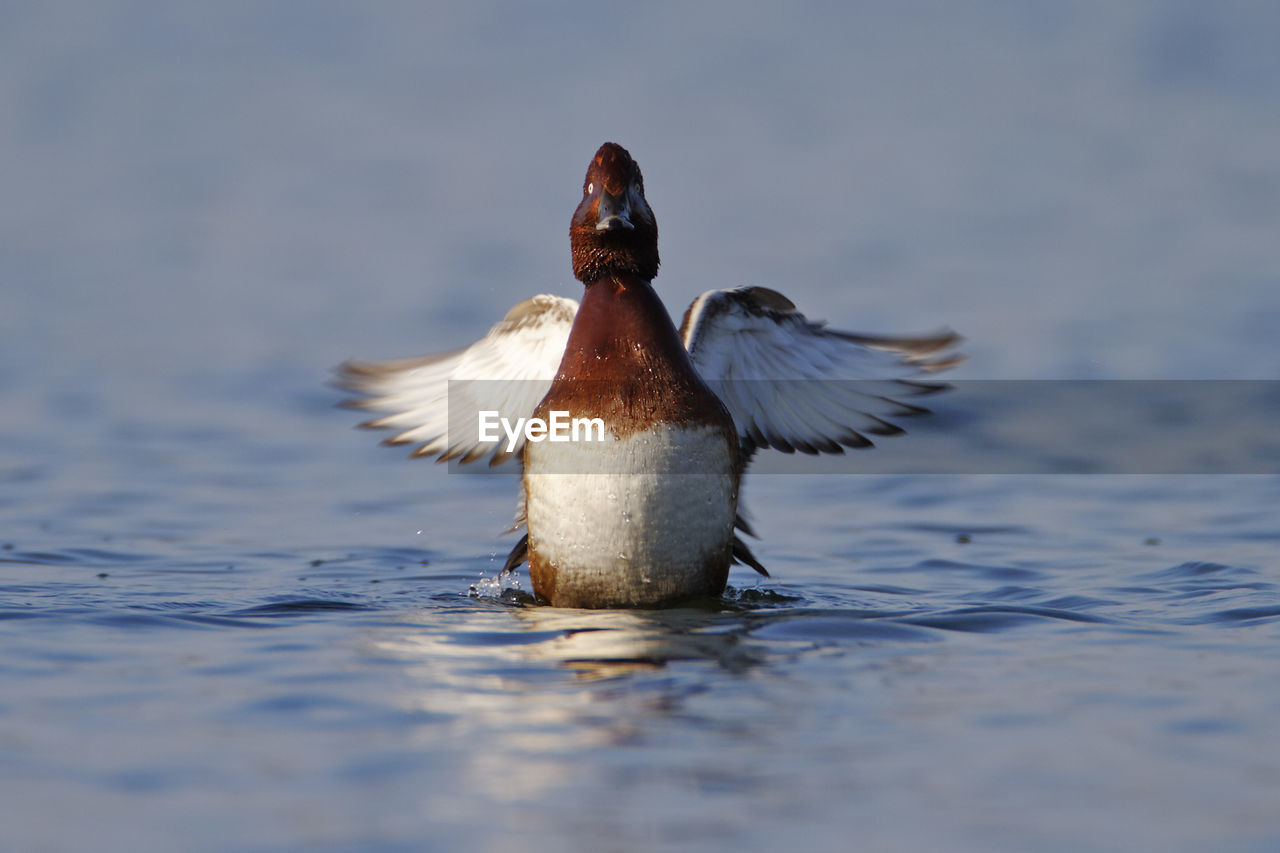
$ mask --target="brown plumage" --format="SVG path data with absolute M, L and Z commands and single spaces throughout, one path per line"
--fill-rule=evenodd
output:
M 625 149 L 615 143 L 607 142 L 596 153 L 584 179 L 582 200 L 574 213 L 570 228 L 572 263 L 575 277 L 588 286 L 612 273 L 630 275 L 647 282 L 655 277 L 660 263 L 657 244 L 658 232 L 655 218 L 644 196 L 642 175 L 638 166 Z M 618 222 L 616 227 L 601 228 L 602 208 L 607 212 L 612 206 L 626 204 L 628 215 Z

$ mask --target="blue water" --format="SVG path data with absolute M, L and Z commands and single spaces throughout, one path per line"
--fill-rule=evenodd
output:
M 782 289 L 806 312 L 861 331 L 922 331 L 949 324 L 967 336 L 961 379 L 1274 379 L 1280 375 L 1280 138 L 1279 12 L 1264 4 L 1002 4 L 875 9 L 561 5 L 536 12 L 476 3 L 455 9 L 334 3 L 194 5 L 66 2 L 7 6 L 0 18 L 0 416 L 0 846 L 7 850 L 646 850 L 650 849 L 1269 850 L 1280 848 L 1280 484 L 1277 476 L 755 474 L 744 492 L 773 580 L 738 571 L 722 602 L 654 614 L 530 608 L 497 588 L 516 491 L 511 477 L 465 477 L 374 444 L 323 383 L 336 362 L 431 352 L 471 341 L 516 301 L 541 290 L 571 296 L 566 229 L 590 152 L 611 137 L 635 153 L 662 228 L 660 290 L 674 313 L 705 288 L 751 283 Z M 956 392 L 935 425 L 960 454 L 991 459 L 991 419 Z M 1274 471 L 1273 443 L 1258 442 L 1258 466 Z

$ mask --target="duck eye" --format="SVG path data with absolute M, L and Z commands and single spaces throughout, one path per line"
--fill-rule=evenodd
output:
M 587 185 L 585 194 L 588 195 L 592 194 L 594 191 L 594 183 L 590 181 Z

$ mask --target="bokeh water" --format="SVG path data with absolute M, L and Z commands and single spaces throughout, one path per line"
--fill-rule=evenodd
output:
M 468 850 L 617 849 L 1275 850 L 1280 844 L 1280 479 L 1273 476 L 760 475 L 745 490 L 772 581 L 737 572 L 722 603 L 662 613 L 590 613 L 523 606 L 485 595 L 509 546 L 515 484 L 509 477 L 465 477 L 374 445 L 323 382 L 338 361 L 425 353 L 470 342 L 516 301 L 541 290 L 571 296 L 566 230 L 587 158 L 605 138 L 626 144 L 639 159 L 662 230 L 661 292 L 674 313 L 706 288 L 760 283 L 844 327 L 893 333 L 953 326 L 968 337 L 962 379 L 1274 379 L 1280 375 L 1280 158 L 1278 12 L 1266 4 L 916 4 L 834 10 L 822 4 L 513 8 L 313 3 L 7 5 L 0 22 L 0 440 L 0 846 L 7 850 Z M 959 453 L 990 454 L 956 394 L 936 423 Z

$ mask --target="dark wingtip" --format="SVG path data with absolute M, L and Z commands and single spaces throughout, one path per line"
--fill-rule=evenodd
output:
M 964 341 L 963 337 L 950 328 L 945 327 L 933 333 L 916 336 L 889 336 L 837 331 L 833 333 L 846 340 L 876 349 L 897 352 L 908 362 L 927 373 L 942 372 L 964 363 L 968 357 L 962 354 L 946 352 L 958 346 Z
M 732 555 L 735 562 L 745 564 L 749 566 L 761 575 L 765 577 L 770 577 L 770 573 L 765 568 L 751 552 L 747 545 L 740 539 L 734 535 L 733 542 Z
M 513 547 L 506 560 L 503 566 L 502 572 L 508 572 L 516 568 L 527 561 L 528 551 L 528 535 L 526 532 Z

